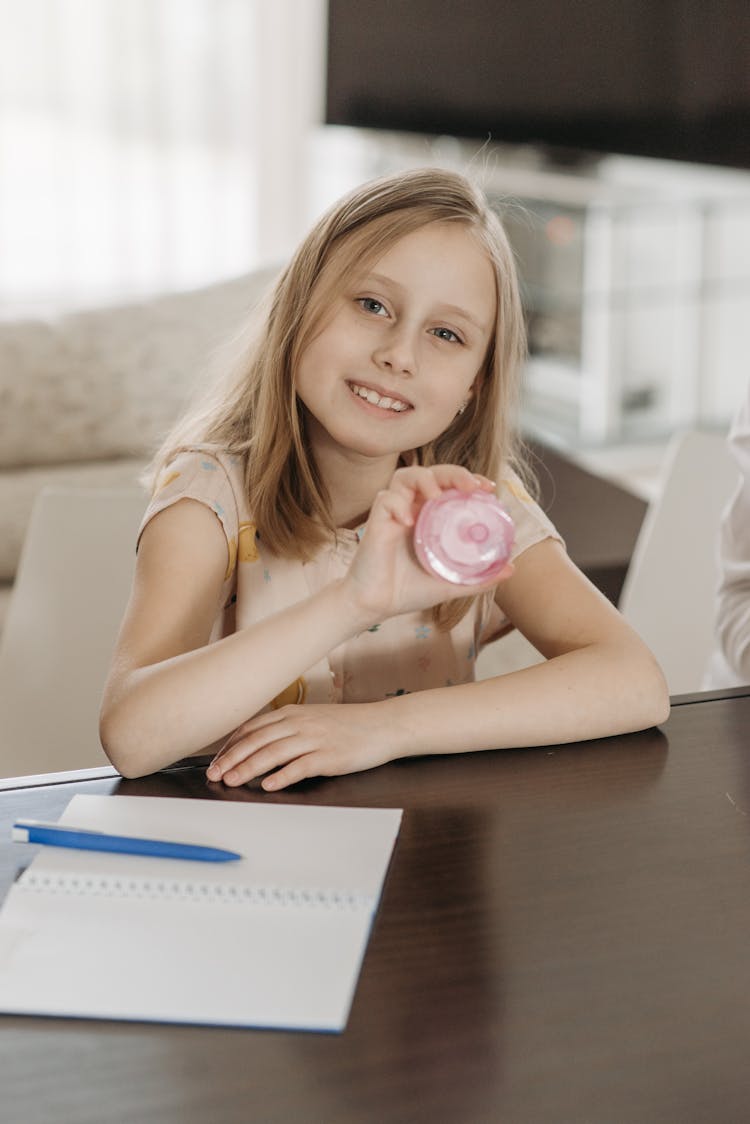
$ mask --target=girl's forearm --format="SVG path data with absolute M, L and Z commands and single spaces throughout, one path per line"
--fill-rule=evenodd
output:
M 388 700 L 389 723 L 398 744 L 394 756 L 445 753 L 566 743 L 643 729 L 665 720 L 669 711 L 669 699 L 662 674 L 650 653 L 637 642 L 624 654 L 622 644 L 595 644 L 559 656 L 529 668 L 473 683 L 426 691 Z
M 124 776 L 139 776 L 211 747 L 258 711 L 330 651 L 371 624 L 348 601 L 341 581 L 251 627 L 213 643 L 119 675 L 115 697 L 105 697 L 100 728 L 101 742 L 113 763 Z

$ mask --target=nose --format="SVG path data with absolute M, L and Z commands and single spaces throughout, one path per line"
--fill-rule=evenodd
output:
M 416 348 L 412 334 L 406 326 L 395 325 L 388 330 L 387 335 L 379 340 L 372 357 L 378 367 L 391 373 L 402 375 L 411 375 L 415 373 L 416 365 Z

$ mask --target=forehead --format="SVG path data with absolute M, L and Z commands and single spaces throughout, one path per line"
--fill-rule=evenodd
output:
M 403 235 L 383 252 L 365 260 L 359 272 L 363 280 L 370 275 L 422 299 L 427 303 L 465 308 L 481 324 L 489 329 L 494 319 L 496 308 L 496 290 L 494 266 L 486 249 L 470 227 L 463 223 L 435 222 Z

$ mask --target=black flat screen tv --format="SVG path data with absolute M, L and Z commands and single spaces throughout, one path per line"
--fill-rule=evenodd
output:
M 381 0 L 380 4 L 355 0 L 329 0 L 326 121 L 333 124 L 475 138 L 501 143 L 537 145 L 559 159 L 573 159 L 593 153 L 622 153 L 750 169 L 750 0 L 522 0 Z

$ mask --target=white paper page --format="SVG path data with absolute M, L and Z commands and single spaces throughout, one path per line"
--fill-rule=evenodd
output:
M 135 797 L 75 796 L 60 821 L 84 828 L 225 847 L 245 854 L 244 860 L 225 864 L 190 862 L 45 847 L 10 893 L 0 914 L 0 1010 L 8 1012 L 213 1024 L 341 1030 L 346 1022 L 371 924 L 401 818 L 400 810 L 330 808 Z M 259 885 L 300 891 L 322 888 L 339 891 L 345 904 L 287 904 L 263 906 L 227 897 L 232 888 Z M 218 885 L 228 892 L 209 903 L 169 894 L 172 887 L 190 880 L 208 887 Z M 126 897 L 96 891 L 96 877 L 114 877 L 125 883 Z M 88 876 L 94 879 L 94 892 L 85 890 Z

